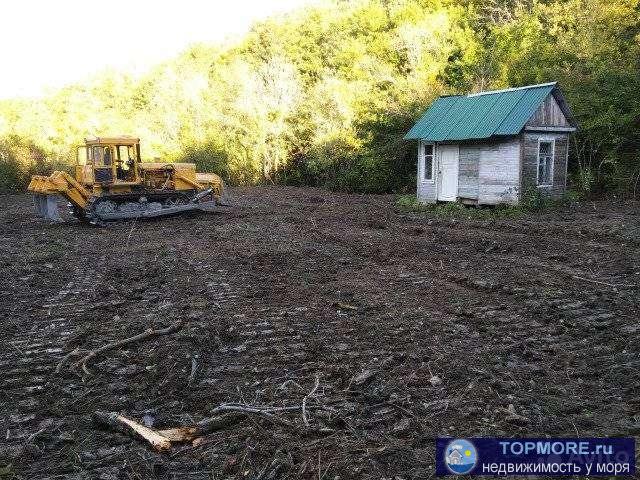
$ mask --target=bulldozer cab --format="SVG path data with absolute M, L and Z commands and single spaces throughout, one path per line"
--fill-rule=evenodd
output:
M 104 185 L 112 185 L 116 184 L 123 185 L 140 183 L 138 164 L 140 160 L 140 149 L 139 138 L 124 137 L 95 137 L 86 139 L 84 146 L 78 147 L 77 154 L 76 179 L 81 183 L 87 185 L 99 184 Z

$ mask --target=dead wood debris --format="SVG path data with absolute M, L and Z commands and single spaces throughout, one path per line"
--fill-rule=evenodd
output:
M 75 349 L 65 355 L 56 366 L 55 373 L 59 373 L 64 365 L 73 357 L 77 355 L 79 355 L 84 352 L 84 351 L 78 348 L 75 348 Z
M 341 302 L 337 302 L 333 304 L 335 305 L 334 306 L 340 310 L 351 311 L 357 311 L 358 309 L 359 308 L 353 305 Z
M 309 422 L 306 409 L 306 404 L 308 399 L 314 395 L 317 390 L 319 386 L 319 376 L 317 375 L 316 374 L 314 386 L 312 389 L 304 398 L 301 405 L 303 422 L 304 422 L 305 426 L 309 427 Z
M 192 357 L 191 362 L 191 369 L 190 374 L 188 380 L 188 386 L 191 387 L 195 379 L 195 378 L 197 371 L 198 365 L 197 361 L 195 357 Z
M 352 379 L 352 383 L 359 386 L 363 385 L 369 381 L 375 376 L 377 372 L 374 370 L 369 369 L 365 369 L 359 374 Z
M 171 447 L 171 441 L 153 429 L 136 422 L 114 412 L 105 412 L 97 411 L 93 413 L 92 419 L 98 424 L 109 427 L 115 430 L 128 435 L 145 440 L 157 451 L 168 451 Z
M 185 320 L 180 320 L 165 328 L 159 329 L 150 328 L 139 334 L 114 342 L 108 344 L 95 350 L 88 351 L 79 349 L 77 348 L 63 357 L 63 358 L 58 364 L 55 370 L 57 374 L 65 363 L 69 361 L 71 357 L 85 353 L 87 354 L 73 364 L 73 368 L 81 368 L 86 375 L 92 375 L 87 367 L 87 363 L 96 357 L 108 351 L 127 345 L 141 342 L 159 336 L 171 334 L 180 330 L 185 324 Z
M 170 225 L 150 222 L 132 232 L 128 259 L 106 254 L 116 237 L 126 239 L 132 224 L 115 225 L 108 230 L 53 229 L 20 218 L 32 205 L 20 196 L 3 198 L 7 204 L 0 243 L 10 261 L 3 266 L 10 281 L 3 284 L 6 351 L 1 378 L 8 401 L 0 402 L 0 417 L 7 418 L 0 455 L 23 478 L 74 474 L 116 479 L 123 464 L 133 478 L 171 478 L 215 472 L 218 477 L 249 478 L 281 478 L 427 478 L 433 474 L 433 438 L 439 433 L 490 432 L 512 438 L 533 431 L 552 436 L 597 431 L 605 435 L 632 434 L 637 425 L 629 415 L 639 378 L 637 342 L 630 341 L 640 330 L 637 296 L 640 268 L 633 259 L 640 246 L 634 205 L 599 202 L 596 214 L 586 207 L 513 219 L 462 219 L 455 226 L 428 213 L 396 215 L 392 196 L 385 211 L 373 207 L 366 196 L 329 196 L 321 209 L 300 202 L 302 189 L 248 189 L 244 206 L 221 229 L 219 218 L 171 219 Z M 127 438 L 109 429 L 97 434 L 89 415 L 96 410 L 113 411 L 155 430 L 173 443 L 170 452 L 156 453 L 146 441 Z M 153 327 L 162 328 L 185 316 L 190 321 L 179 332 L 108 351 L 86 363 L 93 376 L 82 381 L 65 372 L 89 351 Z M 301 409 L 268 412 L 292 422 L 291 429 L 254 414 L 226 410 L 212 416 L 211 408 L 226 402 L 298 408 L 313 386 L 315 373 L 320 373 L 320 387 L 305 403 L 310 428 L 334 427 L 334 434 L 306 433 Z M 387 212 L 389 228 L 362 239 L 363 222 Z M 211 432 L 180 444 L 173 440 L 198 434 L 169 427 L 211 428 Z M 159 254 L 157 243 L 170 228 L 176 240 Z M 301 226 L 312 213 L 321 231 L 311 235 Z M 46 416 L 56 422 L 27 445 L 29 435 L 40 430 Z M 348 383 L 366 369 L 375 374 L 361 384 Z M 77 347 L 86 351 L 71 354 L 55 376 L 56 363 Z M 187 385 L 193 356 L 198 364 L 191 389 Z M 572 278 L 573 274 L 617 286 L 608 286 Z M 51 238 L 51 249 L 41 249 L 43 235 Z M 150 411 L 159 418 L 156 423 L 142 421 Z M 333 306 L 338 301 L 357 307 L 357 311 Z M 484 254 L 489 241 L 502 247 Z M 336 412 L 314 409 L 319 402 Z M 110 325 L 97 324 L 95 318 L 109 319 Z M 550 357 L 563 368 L 549 368 Z M 509 255 L 499 252 L 505 244 L 511 248 Z M 424 249 L 437 237 L 437 248 Z M 76 242 L 79 232 L 87 241 Z
M 304 398 L 301 405 L 277 407 L 273 406 L 257 406 L 238 403 L 232 403 L 222 404 L 211 410 L 212 416 L 203 420 L 192 426 L 184 426 L 160 430 L 156 430 L 134 421 L 116 412 L 109 412 L 95 411 L 92 417 L 97 424 L 148 442 L 154 449 L 161 452 L 169 450 L 173 443 L 196 442 L 195 444 L 202 442 L 202 436 L 212 432 L 222 430 L 240 423 L 250 415 L 258 416 L 265 419 L 274 424 L 279 425 L 303 434 L 311 433 L 326 434 L 335 430 L 325 427 L 311 428 L 308 411 L 313 410 L 326 410 L 333 413 L 337 412 L 332 408 L 318 404 L 312 405 L 307 404 L 308 400 L 316 395 L 320 382 L 317 375 L 314 386 Z M 283 417 L 279 414 L 297 412 L 302 411 L 303 426 Z

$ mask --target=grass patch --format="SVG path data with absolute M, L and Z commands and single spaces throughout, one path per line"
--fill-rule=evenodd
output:
M 498 205 L 494 207 L 483 207 L 467 206 L 457 202 L 452 202 L 428 204 L 422 203 L 418 201 L 415 195 L 400 195 L 396 201 L 396 207 L 403 212 L 427 213 L 437 218 L 454 218 L 477 219 L 489 219 L 513 217 L 518 217 L 526 212 L 520 206 L 502 205 Z
M 42 245 L 39 249 L 31 251 L 29 255 L 28 254 L 29 263 L 34 264 L 41 264 L 55 261 L 63 257 L 67 250 L 64 244 L 55 241 L 50 243 Z
M 12 479 L 17 478 L 17 476 L 13 468 L 12 464 L 8 464 L 0 467 L 0 480 L 8 480 Z
M 397 196 L 396 207 L 403 212 L 427 213 L 437 218 L 493 219 L 508 218 L 517 218 L 527 214 L 539 212 L 550 211 L 579 201 L 581 197 L 577 192 L 569 191 L 560 199 L 550 199 L 537 190 L 524 192 L 519 205 L 500 204 L 495 206 L 483 206 L 479 207 L 469 206 L 456 202 L 426 204 L 418 201 L 414 194 Z

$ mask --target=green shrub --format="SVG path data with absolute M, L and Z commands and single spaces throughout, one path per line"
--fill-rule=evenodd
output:
M 47 154 L 32 143 L 21 139 L 15 136 L 0 139 L 0 192 L 7 193 L 24 191 L 33 175 L 48 175 L 55 170 L 63 170 L 73 174 L 73 166 L 59 161 Z
M 550 201 L 548 197 L 538 188 L 533 186 L 528 186 L 524 191 L 520 199 L 519 205 L 522 210 L 531 212 L 540 211 L 544 209 L 549 206 Z
M 214 144 L 208 144 L 195 147 L 190 147 L 186 149 L 179 161 L 189 163 L 195 163 L 198 172 L 214 173 L 222 177 L 226 182 L 230 182 L 230 175 L 227 155 Z
M 575 203 L 584 200 L 586 196 L 584 192 L 578 190 L 570 189 L 565 192 L 561 200 L 562 203 L 566 204 Z
M 396 207 L 404 211 L 424 211 L 429 210 L 429 206 L 418 202 L 416 195 L 410 194 L 405 194 L 403 195 L 399 195 L 396 200 Z
M 25 185 L 25 176 L 17 162 L 12 158 L 8 159 L 0 159 L 0 192 L 10 192 L 19 191 L 23 189 Z
M 436 218 L 481 219 L 495 219 L 521 216 L 525 210 L 520 207 L 506 204 L 501 204 L 494 206 L 479 207 L 467 205 L 457 202 L 433 203 L 427 204 L 419 202 L 415 195 L 408 194 L 406 195 L 399 195 L 396 200 L 396 206 L 400 211 L 411 212 L 426 213 Z

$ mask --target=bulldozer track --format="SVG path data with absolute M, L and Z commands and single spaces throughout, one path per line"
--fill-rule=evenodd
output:
M 432 438 L 442 434 L 468 436 L 634 436 L 640 429 L 637 418 L 640 348 L 635 340 L 640 329 L 640 250 L 631 237 L 639 221 L 632 207 L 603 202 L 598 208 L 611 215 L 594 216 L 592 205 L 509 220 L 450 219 L 397 211 L 392 196 L 348 196 L 317 189 L 275 188 L 239 189 L 233 192 L 235 209 L 226 216 L 175 217 L 153 222 L 119 222 L 99 230 L 73 223 L 51 225 L 29 219 L 30 201 L 26 196 L 3 197 L 0 268 L 7 281 L 0 285 L 0 315 L 6 319 L 0 356 L 0 457 L 24 478 L 209 478 L 211 470 L 235 478 L 256 477 L 278 457 L 283 475 L 295 476 L 320 458 L 333 474 L 351 478 L 427 478 L 433 470 Z M 337 410 L 338 419 L 309 411 L 311 425 L 328 425 L 336 431 L 328 436 L 304 436 L 255 419 L 207 436 L 205 445 L 177 447 L 169 454 L 157 454 L 136 440 L 94 427 L 89 416 L 96 410 L 121 412 L 134 419 L 151 418 L 158 427 L 189 425 L 210 415 L 211 408 L 229 402 L 276 406 L 298 405 L 313 388 L 316 375 L 320 385 L 310 400 Z M 179 332 L 113 350 L 93 360 L 91 377 L 65 363 L 57 374 L 56 367 L 75 348 L 91 350 L 182 319 L 187 321 Z M 291 422 L 304 425 L 300 412 L 286 413 Z

